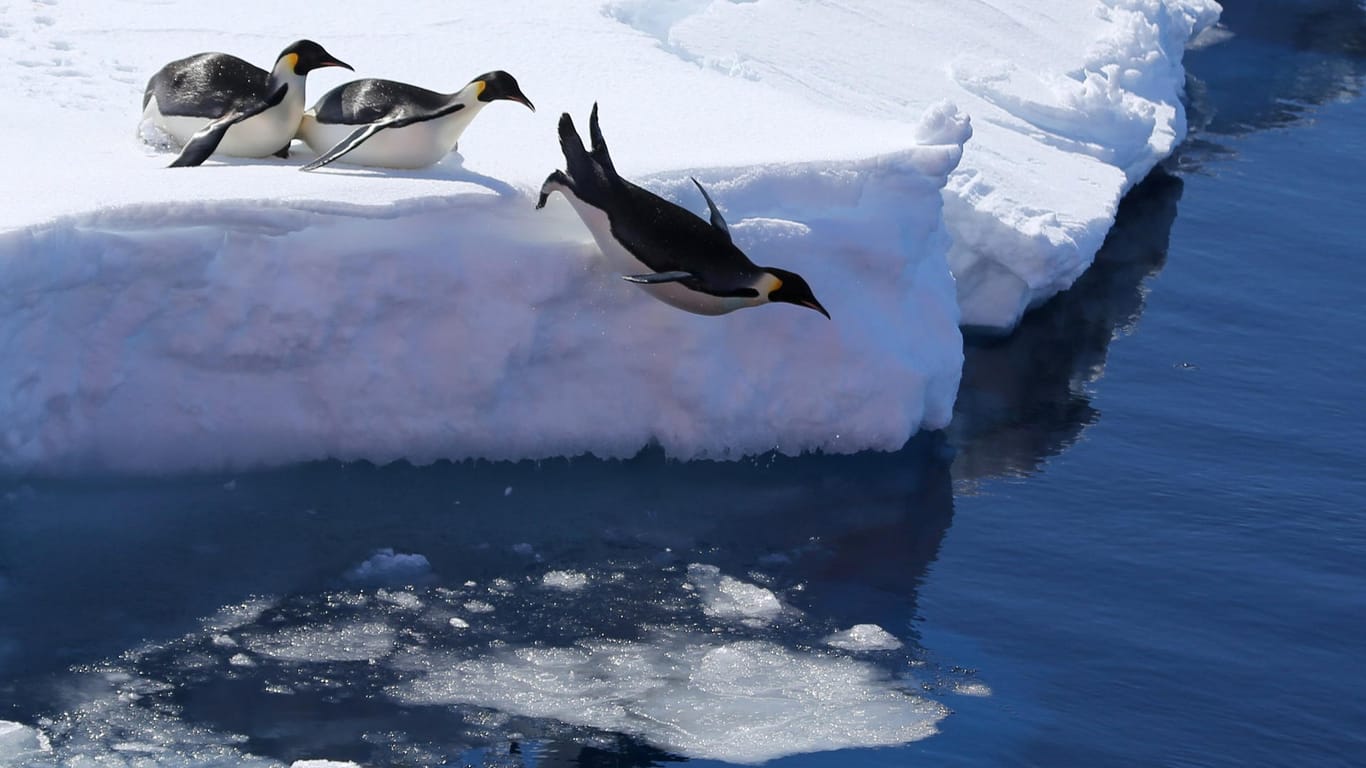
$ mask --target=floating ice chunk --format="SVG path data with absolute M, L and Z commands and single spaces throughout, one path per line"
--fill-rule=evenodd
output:
M 464 609 L 469 612 L 478 614 L 491 613 L 495 611 L 495 606 L 485 601 L 479 600 L 468 600 L 463 605 Z
M 391 548 L 385 548 L 377 551 L 368 559 L 349 571 L 345 576 L 349 581 L 368 584 L 381 584 L 391 586 L 401 586 L 421 583 L 431 578 L 431 566 L 426 557 L 420 554 L 409 554 L 397 553 Z
M 263 613 L 274 605 L 274 601 L 264 598 L 255 598 L 241 603 L 225 606 L 221 608 L 212 616 L 203 621 L 204 628 L 219 634 L 239 628 L 257 621 Z M 215 644 L 221 644 L 216 635 L 214 639 Z M 232 642 L 230 637 L 222 635 L 228 642 Z
M 830 646 L 852 651 L 892 650 L 902 647 L 902 642 L 876 624 L 859 624 L 841 632 L 837 632 L 825 638 L 824 642 Z
M 690 564 L 688 568 L 688 580 L 696 589 L 702 601 L 704 612 L 709 616 L 720 619 L 745 619 L 763 622 L 771 620 L 782 612 L 783 606 L 774 593 L 768 589 L 721 574 L 718 567 L 705 564 Z
M 452 628 L 460 630 L 469 628 L 470 624 L 465 620 L 459 617 L 451 617 L 448 621 L 448 623 Z
M 349 761 L 345 762 L 320 759 L 309 759 L 296 761 L 291 764 L 290 768 L 362 768 L 357 764 Z
M 46 735 L 37 729 L 15 722 L 0 720 L 0 766 L 21 766 L 38 757 L 51 751 L 51 745 Z
M 798 753 L 906 743 L 933 735 L 946 710 L 899 687 L 874 666 L 856 660 L 803 653 L 762 641 L 722 642 L 706 636 L 661 632 L 648 642 L 583 641 L 573 647 L 512 649 L 479 659 L 436 661 L 427 675 L 390 691 L 398 700 L 415 705 L 470 704 L 528 717 L 552 718 L 570 724 L 632 734 L 660 748 L 694 758 L 756 763 Z
M 975 697 L 988 697 L 992 695 L 990 687 L 983 683 L 975 682 L 960 682 L 954 685 L 953 692 L 959 695 Z
M 405 610 L 415 611 L 420 610 L 423 606 L 422 600 L 416 595 L 410 592 L 404 591 L 392 591 L 384 589 L 379 589 L 376 593 L 376 597 L 383 602 L 393 605 Z
M 289 628 L 278 632 L 249 638 L 245 644 L 259 655 L 283 661 L 308 662 L 347 661 L 366 661 L 383 657 L 393 650 L 395 643 L 395 631 L 382 622 L 344 622 L 340 623 Z
M 587 575 L 576 571 L 555 570 L 545 573 L 542 579 L 542 586 L 567 591 L 576 591 L 585 587 L 589 580 Z

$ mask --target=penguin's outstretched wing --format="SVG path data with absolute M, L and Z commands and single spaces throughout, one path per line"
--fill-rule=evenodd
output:
M 683 281 L 696 277 L 692 272 L 679 270 L 665 272 L 641 274 L 637 275 L 621 275 L 622 279 L 634 283 L 649 285 Z
M 195 133 L 185 145 L 179 155 L 168 167 L 192 167 L 200 165 L 214 153 L 229 129 L 234 125 L 280 104 L 283 100 L 289 88 L 287 83 L 282 85 L 266 99 L 249 106 L 237 108 L 212 121 Z
M 695 177 L 690 177 L 693 182 L 703 196 L 708 206 L 710 214 L 710 223 L 718 232 L 724 236 L 728 242 L 731 238 L 727 224 L 709 194 Z
M 338 160 L 361 145 L 381 130 L 402 127 L 447 116 L 465 108 L 465 104 L 456 102 L 438 109 L 415 114 L 400 114 L 362 126 L 311 162 L 301 167 L 301 171 L 313 171 Z

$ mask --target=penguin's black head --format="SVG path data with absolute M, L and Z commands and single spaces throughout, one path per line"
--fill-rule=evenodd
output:
M 341 67 L 354 71 L 351 66 L 337 59 L 330 54 L 320 45 L 310 40 L 298 40 L 281 52 L 279 59 L 294 58 L 289 62 L 292 69 L 296 74 L 305 75 L 313 70 L 326 67 Z
M 767 297 L 770 302 L 784 302 L 806 307 L 819 312 L 829 319 L 830 315 L 815 297 L 808 283 L 799 275 L 793 272 L 777 268 L 768 267 L 764 270 L 777 281 L 777 285 L 769 290 Z
M 505 71 L 497 70 L 485 74 L 476 78 L 471 82 L 479 89 L 477 95 L 478 101 L 489 102 L 500 99 L 513 101 L 525 105 L 534 112 L 536 108 L 523 93 L 514 77 Z

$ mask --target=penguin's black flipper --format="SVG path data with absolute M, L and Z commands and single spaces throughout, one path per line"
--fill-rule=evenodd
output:
M 359 146 L 375 134 L 387 127 L 386 123 L 380 122 L 367 125 L 355 131 L 314 160 L 300 168 L 301 171 L 312 171 L 327 165 L 339 159 Z
M 710 222 L 715 229 L 730 242 L 731 238 L 726 222 L 708 193 L 705 189 L 695 177 L 690 177 L 703 196 L 708 206 L 710 213 Z
M 682 281 L 695 277 L 694 273 L 687 271 L 668 271 L 664 272 L 635 275 L 621 275 L 622 279 L 631 282 L 641 284 L 658 284 Z
M 199 131 L 194 134 L 184 146 L 178 156 L 168 167 L 172 168 L 199 166 L 211 156 L 217 148 L 227 131 L 237 121 L 230 119 L 236 115 L 230 115 L 211 122 Z
M 273 156 L 283 159 L 288 159 L 290 150 L 290 145 L 288 142 L 286 145 L 276 152 L 275 152 Z
M 449 115 L 466 108 L 463 103 L 454 103 L 441 108 L 417 114 L 400 114 L 362 126 L 316 159 L 300 169 L 304 171 L 312 171 L 334 162 L 353 150 L 382 130 L 392 128 L 399 128 Z
M 234 125 L 277 105 L 282 101 L 288 89 L 288 84 L 283 84 L 267 99 L 252 106 L 231 111 L 212 121 L 198 131 L 187 141 L 180 154 L 168 167 L 192 167 L 200 165 L 214 153 L 229 129 Z

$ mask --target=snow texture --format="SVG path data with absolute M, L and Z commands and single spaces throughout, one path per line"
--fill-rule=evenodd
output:
M 186 0 L 78 4 L 56 1 L 0 7 L 0 88 L 7 94 L 6 195 L 0 230 L 0 469 L 43 472 L 156 472 L 272 465 L 322 458 L 389 460 L 631 455 L 654 440 L 675 458 L 899 448 L 916 429 L 947 424 L 961 364 L 959 322 L 1000 328 L 1080 275 L 1103 239 L 1121 193 L 1173 147 L 1185 130 L 1179 96 L 1183 45 L 1218 17 L 1212 0 L 1067 0 L 1043 12 L 1021 0 L 947 5 L 926 0 L 788 3 L 639 0 L 548 4 L 526 0 L 470 5 L 415 0 L 400 15 L 358 0 L 282 6 L 257 0 L 206 6 Z M 367 75 L 449 90 L 494 67 L 511 71 L 541 111 L 494 103 L 465 132 L 459 154 L 424 172 L 339 169 L 299 174 L 300 159 L 210 161 L 204 168 L 165 170 L 172 155 L 136 129 L 145 79 L 166 61 L 200 50 L 224 50 L 267 66 L 286 43 L 307 35 Z M 835 320 L 783 304 L 707 319 L 657 303 L 606 269 L 587 231 L 562 200 L 531 210 L 541 179 L 561 163 L 553 126 L 561 110 L 583 122 L 595 100 L 619 170 L 693 210 L 703 210 L 690 175 L 706 184 L 754 261 L 801 272 Z M 352 75 L 325 69 L 309 77 L 313 97 Z

